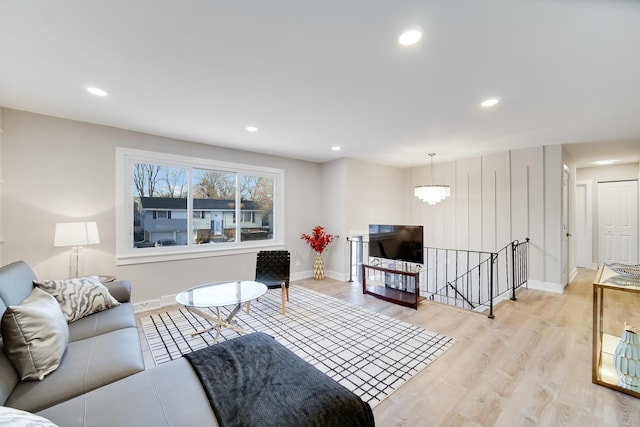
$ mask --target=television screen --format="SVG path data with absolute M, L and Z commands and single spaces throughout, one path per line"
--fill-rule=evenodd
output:
M 393 260 L 422 264 L 424 263 L 423 254 L 423 226 L 403 225 L 387 225 L 371 224 L 369 227 L 369 256 Z

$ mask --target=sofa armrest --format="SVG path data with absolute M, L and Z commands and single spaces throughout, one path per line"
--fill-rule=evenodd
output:
M 131 285 L 129 281 L 123 280 L 118 280 L 113 282 L 103 283 L 108 289 L 110 293 L 115 299 L 121 303 L 129 302 L 131 295 Z

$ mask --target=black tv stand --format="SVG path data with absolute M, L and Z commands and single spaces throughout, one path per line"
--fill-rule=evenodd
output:
M 419 272 L 409 272 L 362 264 L 362 274 L 363 294 L 368 294 L 389 302 L 395 303 L 400 305 L 417 309 L 419 301 L 426 299 L 419 295 Z M 368 270 L 373 270 L 379 272 L 376 276 L 376 280 L 371 280 L 367 283 Z

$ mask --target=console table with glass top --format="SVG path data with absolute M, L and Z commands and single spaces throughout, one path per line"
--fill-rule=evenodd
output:
M 214 342 L 218 341 L 223 327 L 229 328 L 237 332 L 246 334 L 251 332 L 232 324 L 232 319 L 242 307 L 246 306 L 248 311 L 250 302 L 262 296 L 267 290 L 266 285 L 252 281 L 227 281 L 200 285 L 183 291 L 176 296 L 176 302 L 184 307 L 190 312 L 211 322 L 212 326 L 193 332 L 192 336 L 206 332 L 212 329 L 216 329 L 216 334 Z M 220 307 L 225 306 L 235 306 L 224 320 L 221 316 Z M 216 308 L 217 318 L 201 309 Z
M 622 274 L 606 265 L 599 268 L 595 277 L 593 287 L 593 341 L 592 382 L 640 398 L 640 387 L 623 381 L 616 369 L 616 350 L 624 333 L 625 323 L 640 327 L 640 277 Z M 617 362 L 626 372 L 632 364 L 638 367 L 637 360 L 638 355 L 630 351 L 628 360 L 622 361 L 619 355 Z M 636 370 L 636 378 L 640 375 Z

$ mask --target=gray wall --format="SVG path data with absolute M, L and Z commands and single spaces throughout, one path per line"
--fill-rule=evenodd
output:
M 102 243 L 85 248 L 86 273 L 110 274 L 129 279 L 135 284 L 134 301 L 141 302 L 174 294 L 187 287 L 208 281 L 252 277 L 255 261 L 254 253 L 122 266 L 115 266 L 115 147 L 118 146 L 285 169 L 285 245 L 292 253 L 292 275 L 294 279 L 311 276 L 314 252 L 300 239 L 300 232 L 310 232 L 315 225 L 324 225 L 329 233 L 341 235 L 325 254 L 326 275 L 343 280 L 348 276 L 346 236 L 367 232 L 369 223 L 404 223 L 425 225 L 426 246 L 494 251 L 515 239 L 531 238 L 530 259 L 530 278 L 541 283 L 562 284 L 562 249 L 561 232 L 563 151 L 560 146 L 539 147 L 500 153 L 434 165 L 434 181 L 452 186 L 452 197 L 435 206 L 428 206 L 413 197 L 413 186 L 429 183 L 430 166 L 400 169 L 348 159 L 319 164 L 183 141 L 12 110 L 4 109 L 1 116 L 4 132 L 2 136 L 3 224 L 2 264 L 24 258 L 41 278 L 67 277 L 69 249 L 52 247 L 55 223 L 77 219 L 98 221 Z
M 2 109 L 2 122 L 4 131 L 2 135 L 3 219 L 4 242 L 2 246 L 2 264 L 22 259 L 29 263 L 40 278 L 67 278 L 70 248 L 53 248 L 55 223 L 76 220 L 96 220 L 102 243 L 84 248 L 86 273 L 109 274 L 128 279 L 135 285 L 133 298 L 137 302 L 150 300 L 174 294 L 187 287 L 206 282 L 234 278 L 253 278 L 255 266 L 255 253 L 165 262 L 119 266 L 115 265 L 115 147 L 117 146 L 276 168 L 285 169 L 285 247 L 292 252 L 292 275 L 307 276 L 312 268 L 311 251 L 299 237 L 301 232 L 306 232 L 323 221 L 323 199 L 321 169 L 319 164 L 172 139 L 8 109 Z
M 333 244 L 327 252 L 329 275 L 339 280 L 348 280 L 349 266 L 347 237 L 368 234 L 368 224 L 404 224 L 410 222 L 410 199 L 407 195 L 408 177 L 409 170 L 395 168 L 352 159 L 341 159 L 322 164 L 324 200 L 327 202 L 324 207 L 324 214 L 327 231 L 340 235 L 340 239 Z

